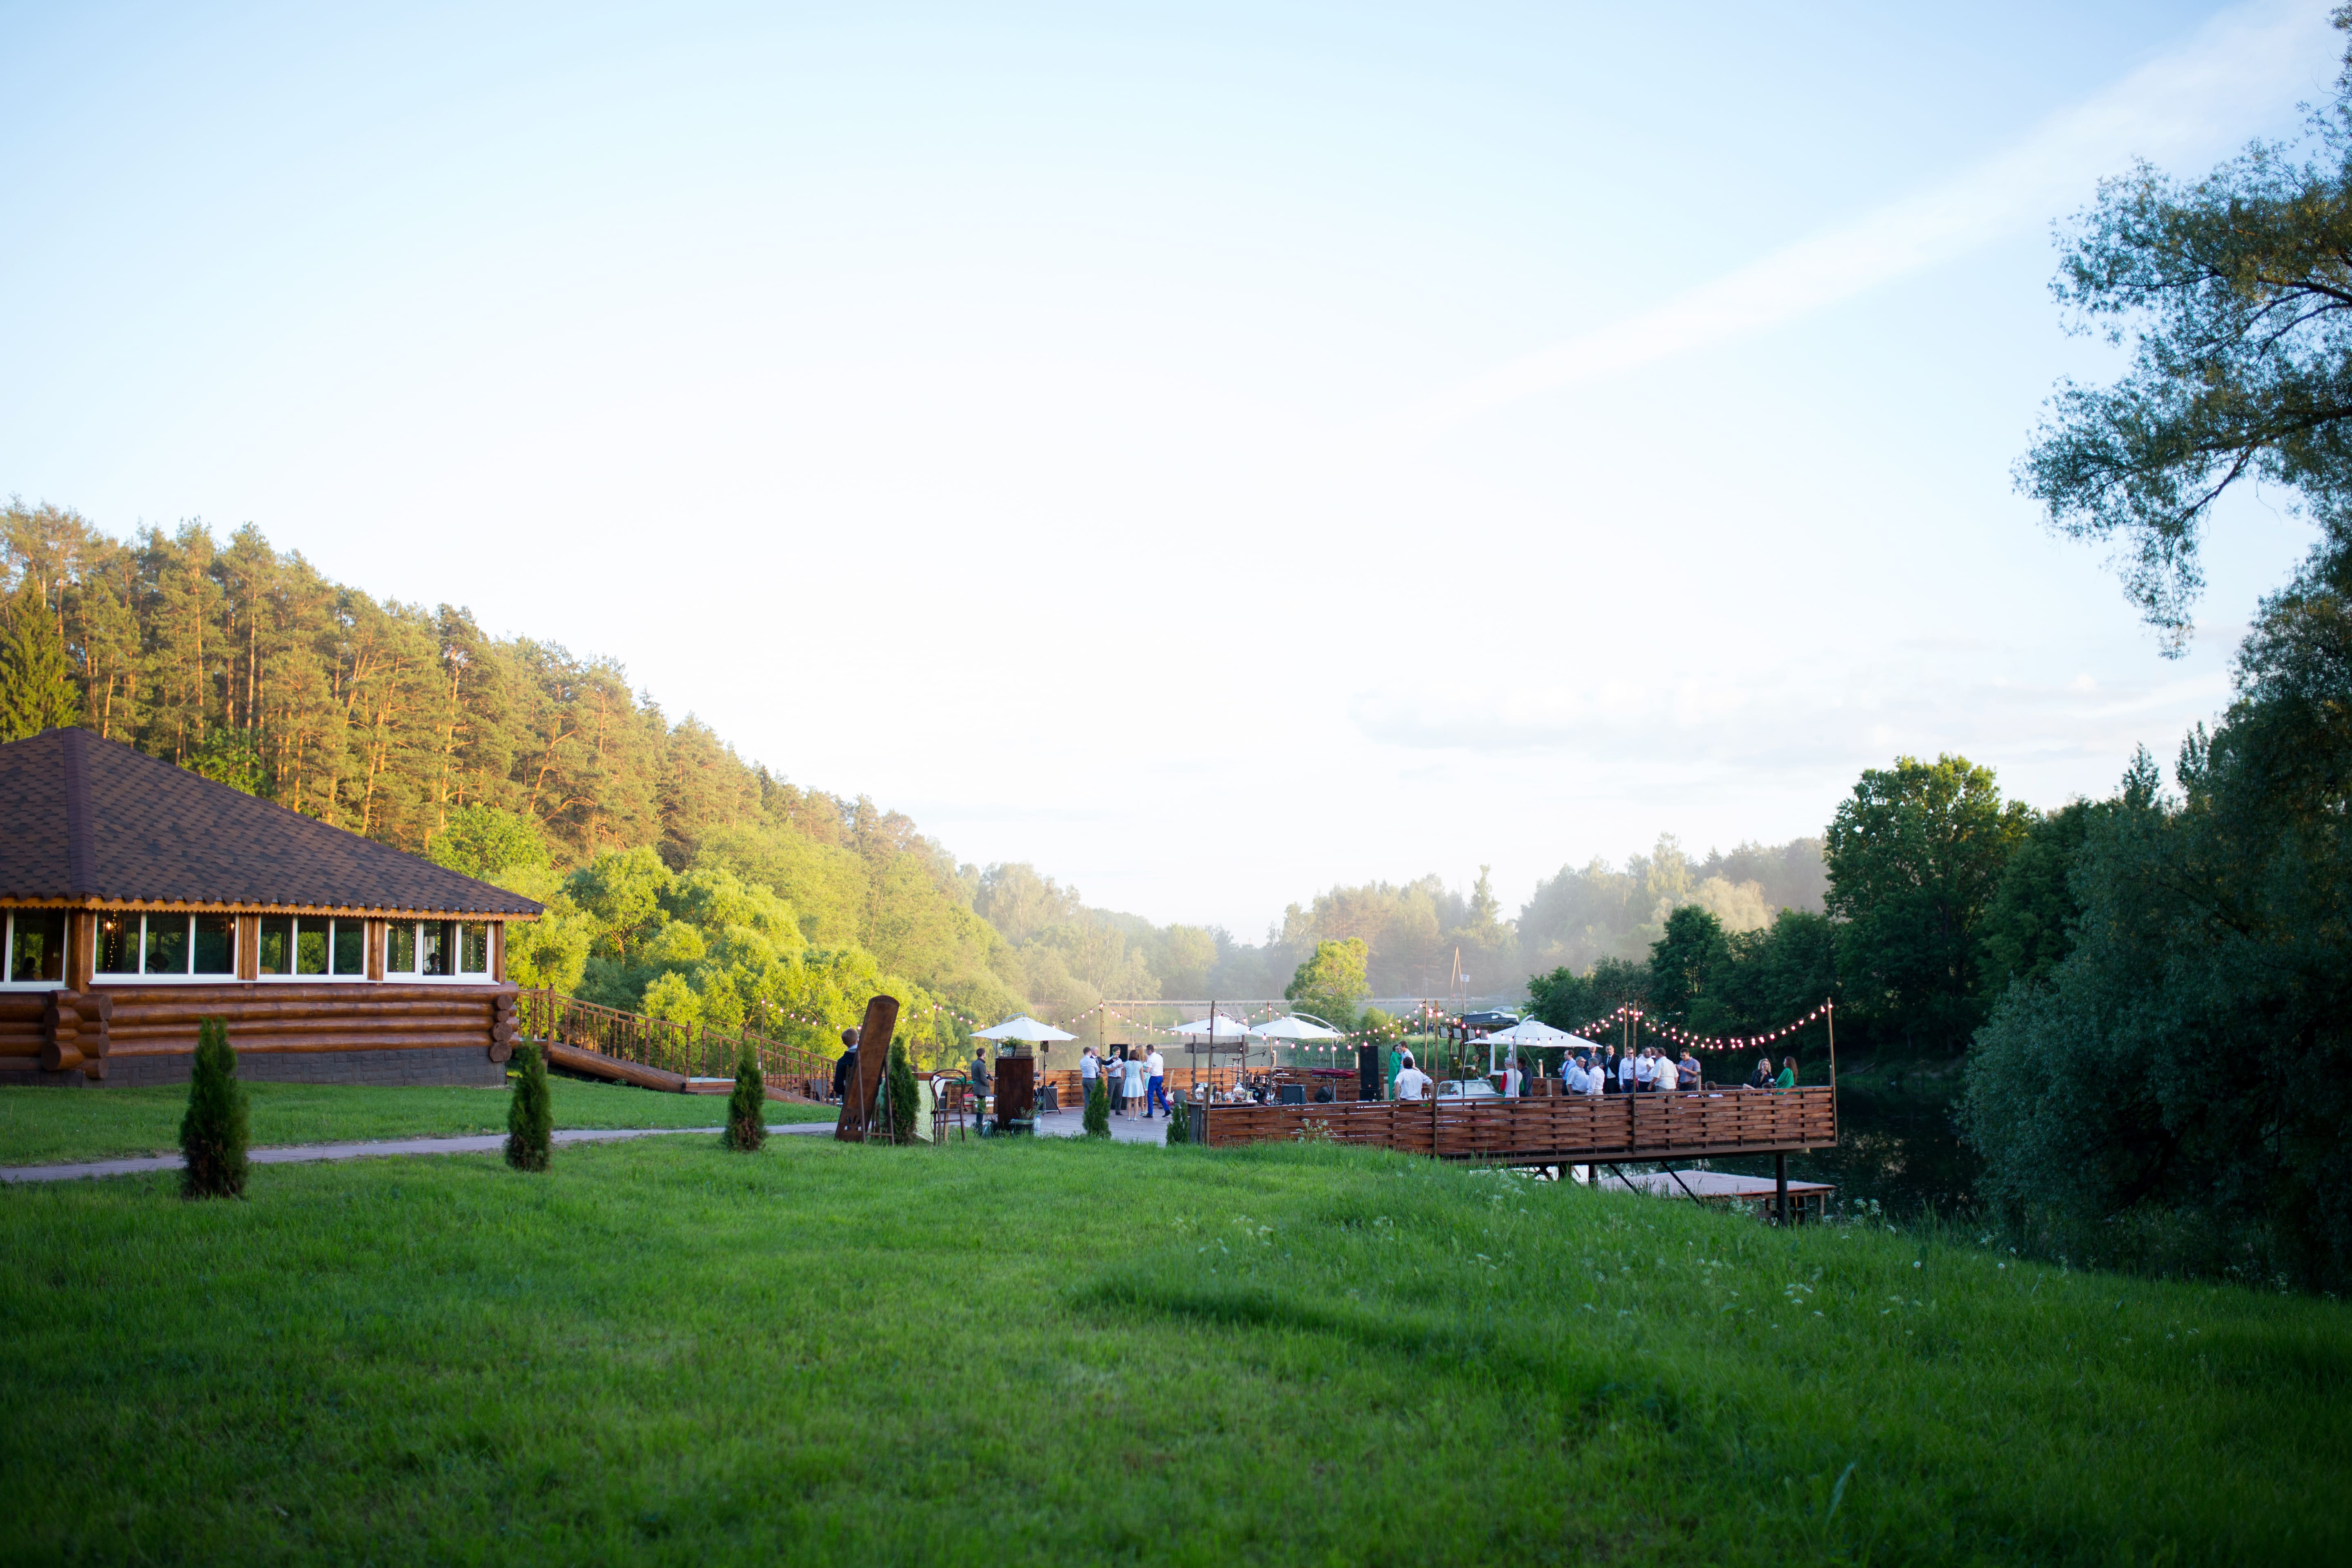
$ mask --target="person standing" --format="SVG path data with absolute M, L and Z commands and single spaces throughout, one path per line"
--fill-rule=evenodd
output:
M 1654 1047 L 1643 1047 L 1636 1059 L 1634 1066 L 1635 1093 L 1654 1092 L 1655 1073 Z
M 1095 1046 L 1089 1044 L 1082 1053 L 1079 1070 L 1080 1081 L 1080 1107 L 1082 1110 L 1089 1104 L 1102 1069 L 1102 1063 Z
M 1150 1048 L 1145 1063 L 1148 1091 L 1146 1120 L 1150 1119 L 1155 1108 L 1162 1115 L 1173 1116 L 1165 1091 L 1165 1067 L 1163 1056 L 1155 1046 Z
M 1420 1100 L 1426 1098 L 1431 1085 L 1431 1079 L 1416 1067 L 1412 1052 L 1400 1052 L 1402 1065 L 1395 1084 L 1395 1098 L 1399 1100 Z
M 1634 1092 L 1636 1079 L 1636 1068 L 1633 1056 L 1630 1051 L 1619 1056 L 1617 1062 L 1617 1091 L 1621 1094 L 1630 1094 Z
M 1139 1113 L 1135 1109 L 1142 1100 L 1144 1094 L 1144 1063 L 1138 1049 L 1130 1047 L 1124 1068 L 1124 1096 L 1127 1105 L 1127 1113 L 1131 1119 Z
M 849 1083 L 855 1081 L 857 1069 L 859 1029 L 853 1027 L 843 1030 L 841 1037 L 844 1049 L 842 1056 L 836 1059 L 833 1079 L 833 1098 L 837 1102 L 845 1100 Z
M 1588 1097 L 1599 1097 L 1607 1093 L 1608 1084 L 1604 1070 L 1596 1067 L 1586 1071 L 1583 1091 Z
M 1675 1091 L 1679 1076 L 1675 1064 L 1661 1051 L 1655 1053 L 1653 1067 L 1653 1089 L 1657 1092 L 1670 1095 Z
M 1704 1088 L 1704 1071 L 1692 1050 L 1685 1048 L 1680 1064 L 1679 1081 L 1685 1091 L 1696 1091 Z

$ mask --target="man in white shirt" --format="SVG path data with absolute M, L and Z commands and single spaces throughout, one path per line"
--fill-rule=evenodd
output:
M 1672 1058 L 1661 1053 L 1656 1058 L 1654 1071 L 1654 1084 L 1658 1092 L 1670 1094 L 1675 1091 L 1677 1085 L 1677 1069 Z
M 1419 1100 L 1427 1097 L 1432 1080 L 1417 1068 L 1411 1054 L 1406 1052 L 1402 1057 L 1402 1065 L 1395 1081 L 1397 1100 Z
M 1654 1087 L 1655 1064 L 1654 1048 L 1645 1047 L 1638 1054 L 1635 1064 L 1636 1092 L 1651 1092 Z
M 1620 1057 L 1617 1065 L 1619 1089 L 1620 1093 L 1632 1093 L 1635 1086 L 1635 1066 L 1633 1055 L 1628 1053 Z
M 1164 1059 L 1155 1045 L 1150 1051 L 1146 1063 L 1148 1089 L 1146 1120 L 1150 1119 L 1154 1106 L 1160 1112 L 1172 1117 L 1172 1110 L 1166 1097 L 1164 1086 Z
M 1587 1072 L 1584 1091 L 1589 1096 L 1597 1097 L 1604 1095 L 1608 1091 L 1604 1066 L 1596 1065 Z

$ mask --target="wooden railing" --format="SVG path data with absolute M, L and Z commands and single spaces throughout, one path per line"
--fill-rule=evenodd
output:
M 1776 1092 L 1736 1090 L 1706 1093 L 1360 1102 L 1271 1106 L 1213 1104 L 1194 1107 L 1196 1140 L 1214 1146 L 1307 1138 L 1388 1148 L 1425 1157 L 1536 1163 L 1637 1161 L 1808 1149 L 1835 1145 L 1838 1137 L 1834 1089 L 1817 1088 Z
M 745 1031 L 731 1032 L 682 1025 L 586 1002 L 546 989 L 521 989 L 518 994 L 519 1022 L 523 1038 L 559 1044 L 691 1079 L 732 1077 L 741 1046 L 751 1045 L 772 1086 L 792 1086 L 806 1098 L 822 1099 L 829 1089 L 835 1058 Z

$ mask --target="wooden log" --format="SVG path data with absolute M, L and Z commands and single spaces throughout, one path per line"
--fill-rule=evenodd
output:
M 42 1070 L 58 1072 L 79 1069 L 84 1066 L 84 1058 L 69 1038 L 65 1040 L 45 1043 L 38 1058 Z
M 257 1054 L 274 1055 L 366 1050 L 397 1050 L 487 1047 L 487 1036 L 476 1031 L 444 1031 L 418 1033 L 388 1037 L 379 1033 L 320 1033 L 303 1036 L 246 1039 L 231 1031 L 231 1045 L 240 1055 Z M 151 1058 L 189 1055 L 194 1050 L 195 1037 L 193 1033 L 167 1039 L 112 1043 L 110 1058 Z

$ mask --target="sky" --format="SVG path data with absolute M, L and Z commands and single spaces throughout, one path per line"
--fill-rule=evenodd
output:
M 2310 538 L 2282 494 L 2233 496 L 2213 531 L 2191 650 L 2168 660 L 2095 549 L 2052 537 L 2010 477 L 2055 381 L 2114 374 L 2117 351 L 2063 329 L 2052 229 L 2137 157 L 2194 174 L 2328 96 L 2342 48 L 2321 4 L 1283 5 L 0 7 L 11 111 L 0 124 L 0 493 L 75 508 L 105 529 L 248 522 L 342 582 L 620 661 L 639 688 L 795 782 L 903 809 L 964 861 L 1029 860 L 1100 905 L 1253 935 L 1322 887 L 1492 871 L 1507 911 L 1562 866 L 1623 858 L 1672 831 L 1692 850 L 1820 832 L 1864 767 L 1961 752 L 2040 806 L 2111 790 L 2138 744 L 2164 759 L 2227 701 L 2230 650 Z

